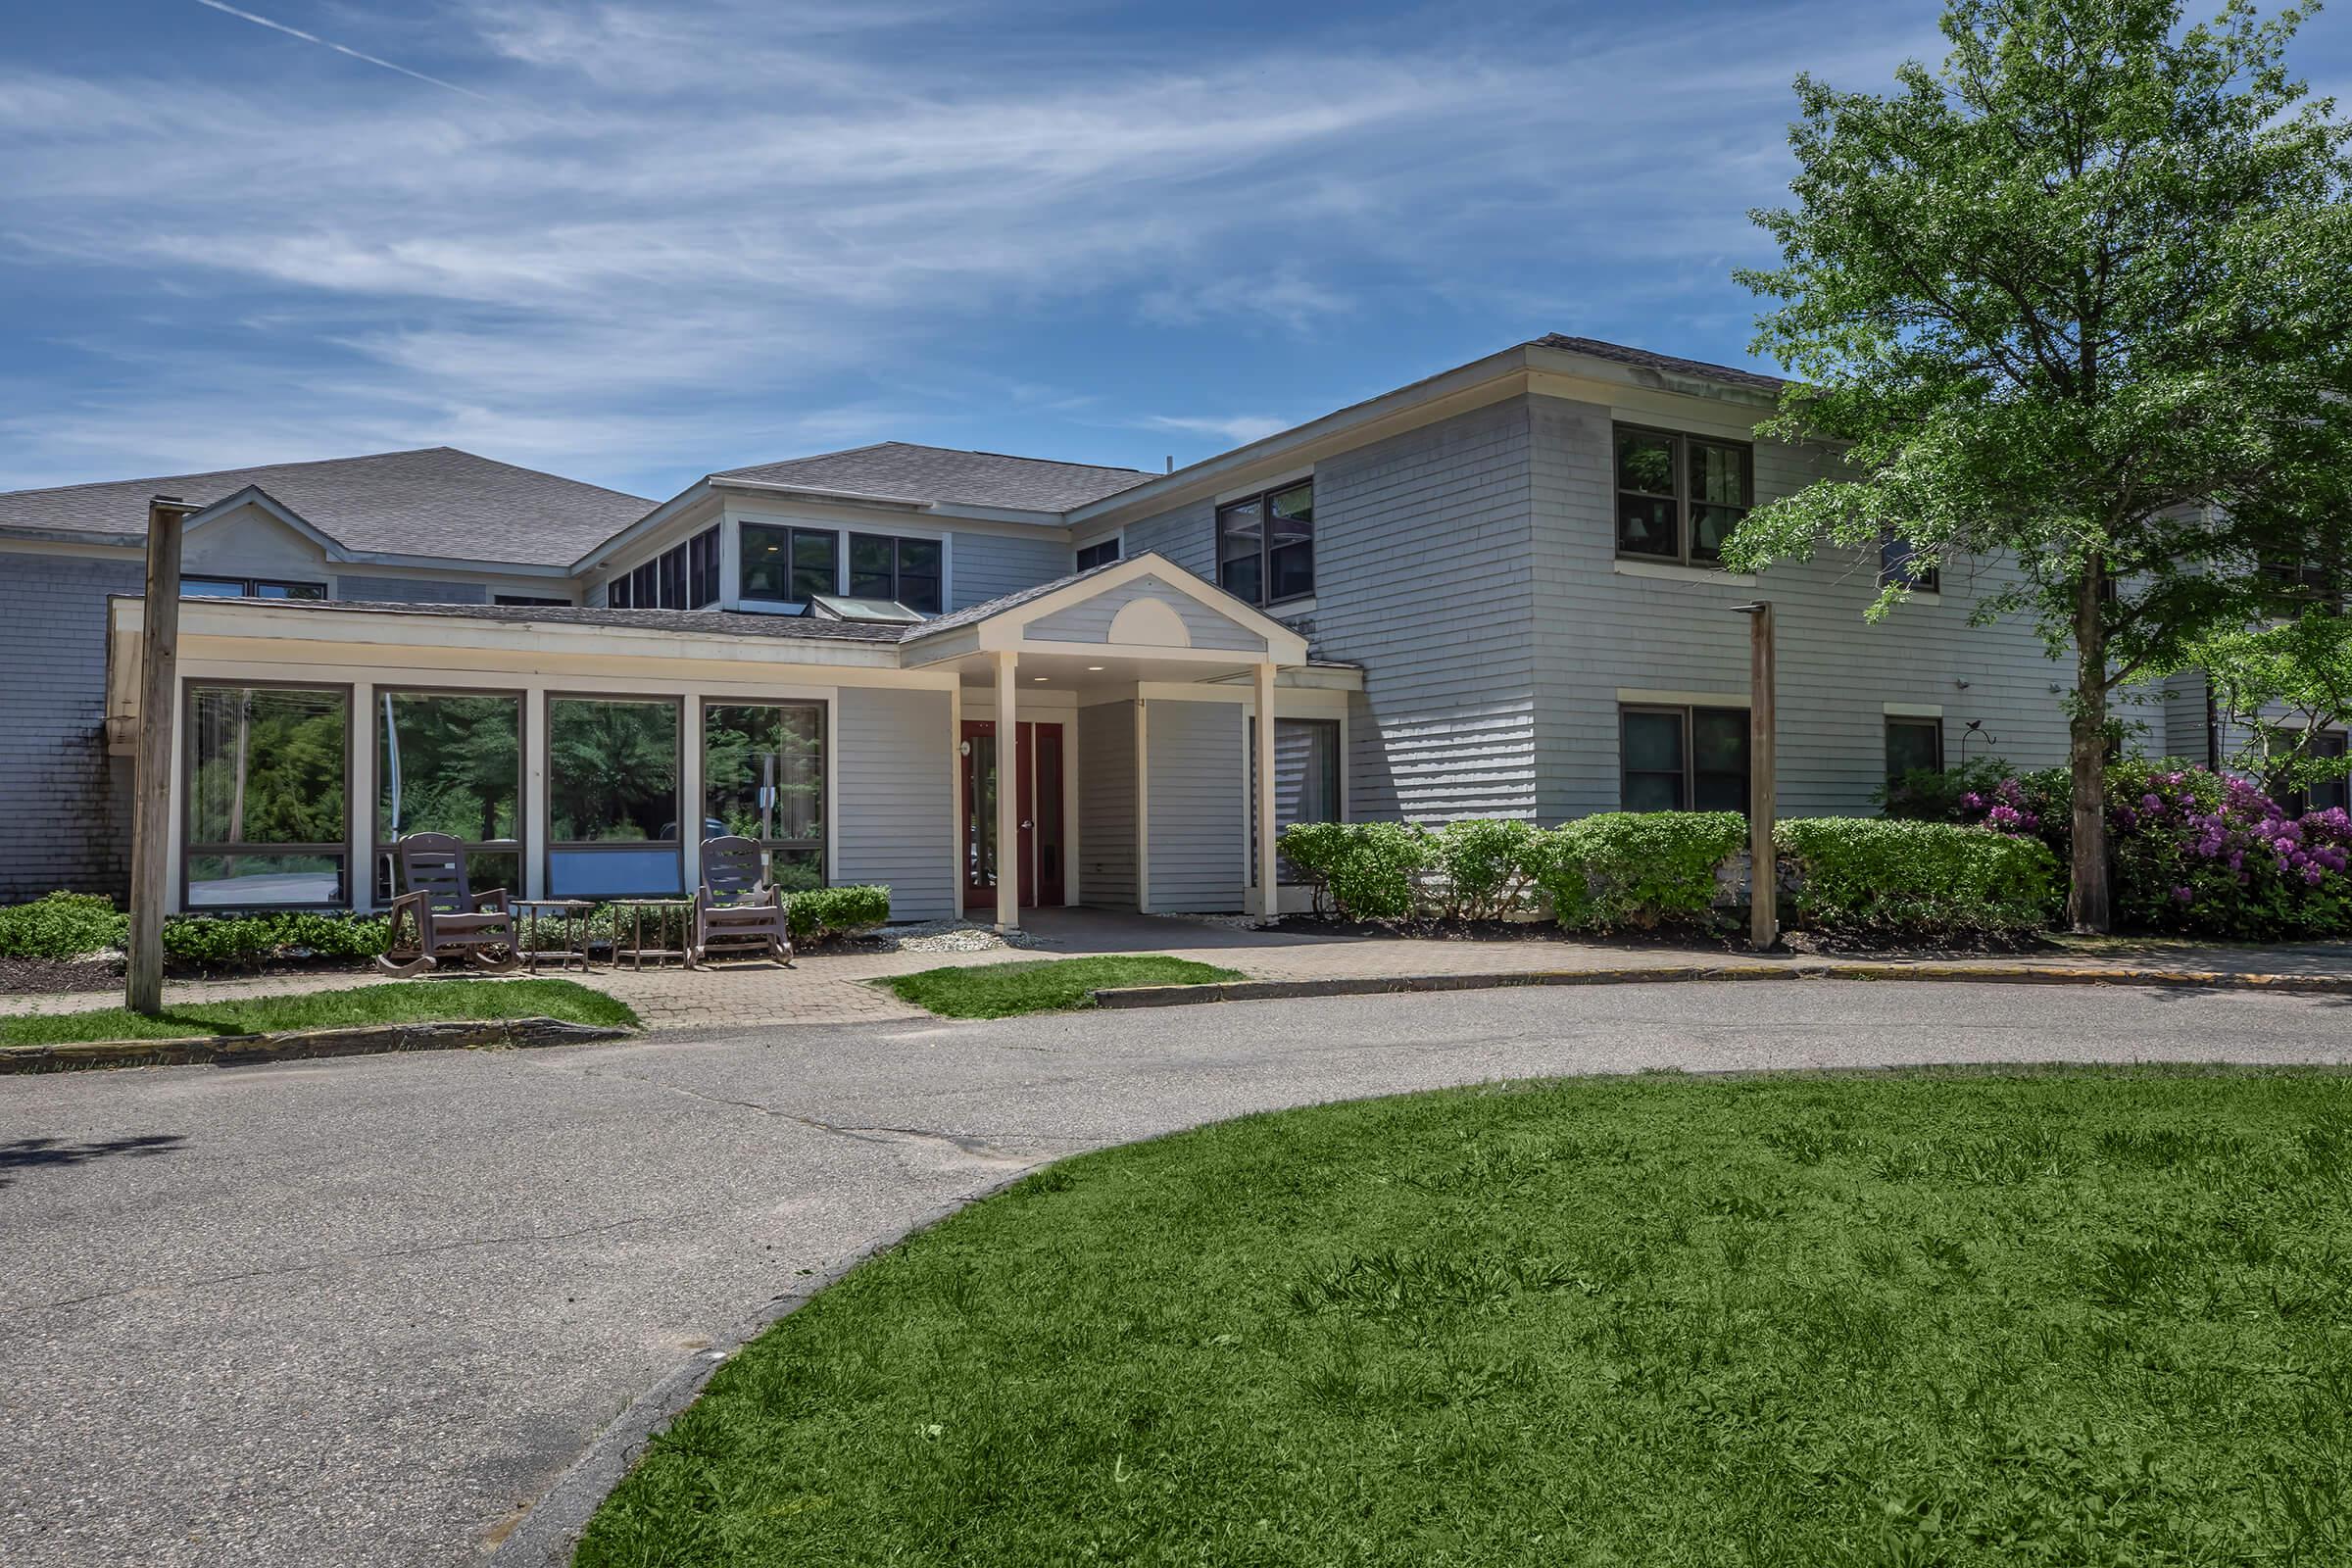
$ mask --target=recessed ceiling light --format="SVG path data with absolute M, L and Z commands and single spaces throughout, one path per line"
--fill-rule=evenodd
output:
M 1049 677 L 1040 675 L 1032 679 L 1037 682 L 1045 682 L 1049 680 Z
M 1085 667 L 1091 672 L 1102 672 L 1106 666 L 1096 665 Z

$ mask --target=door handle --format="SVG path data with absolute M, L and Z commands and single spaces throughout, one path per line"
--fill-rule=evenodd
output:
M 1023 830 L 1029 830 L 1033 828 L 1033 822 L 1027 819 L 1023 819 L 1018 826 Z

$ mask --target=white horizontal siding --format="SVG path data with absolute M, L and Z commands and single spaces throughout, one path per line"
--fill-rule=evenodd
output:
M 1152 910 L 1174 912 L 1232 912 L 1243 908 L 1247 795 L 1241 709 L 1230 704 L 1161 701 L 1148 704 L 1146 756 L 1149 784 L 1149 900 Z
M 844 688 L 839 695 L 836 771 L 839 860 L 831 881 L 847 884 L 881 883 L 891 887 L 893 919 L 932 919 L 953 914 L 955 836 L 951 786 L 950 699 L 946 692 Z

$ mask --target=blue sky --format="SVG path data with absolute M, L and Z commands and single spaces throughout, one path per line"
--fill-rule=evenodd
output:
M 1844 86 L 1883 86 L 1899 58 L 1940 53 L 1926 0 L 1715 3 L 962 6 L 912 0 L 345 3 L 91 0 L 12 11 L 0 69 L 0 489 L 446 443 L 660 497 L 710 469 L 891 438 L 1151 467 L 1185 463 L 1544 331 L 1569 331 L 1742 364 L 1753 303 L 1727 272 L 1769 255 L 1743 215 L 1783 192 L 1790 76 L 1807 68 Z M 2327 13 L 2306 27 L 2293 65 L 2325 88 L 2347 75 L 2352 21 Z

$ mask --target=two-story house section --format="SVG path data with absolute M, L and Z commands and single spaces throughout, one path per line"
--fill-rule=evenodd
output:
M 1258 820 L 1519 818 L 1548 824 L 1607 808 L 1743 808 L 1748 783 L 1746 603 L 1770 600 L 1779 631 L 1781 800 L 1788 812 L 1865 811 L 1890 772 L 1994 753 L 2033 765 L 2063 756 L 2062 670 L 2026 623 L 1969 623 L 2006 568 L 1998 560 L 1947 562 L 1880 623 L 1863 618 L 1883 580 L 1910 571 L 1899 551 L 1832 551 L 1750 577 L 1724 570 L 1719 549 L 1747 511 L 1830 471 L 1832 456 L 1757 437 L 1782 386 L 1773 377 L 1584 339 L 1547 337 L 1508 349 L 1167 474 L 894 442 L 713 472 L 659 505 L 445 451 L 0 496 L 0 563 L 39 616 L 10 625 L 0 898 L 120 882 L 122 763 L 139 723 L 137 549 L 150 493 L 194 501 L 180 656 L 174 901 L 188 908 L 286 905 L 368 908 L 383 896 L 390 842 L 426 826 L 461 833 L 493 875 L 535 896 L 669 894 L 694 884 L 701 838 L 725 830 L 760 837 L 787 884 L 888 882 L 900 918 L 963 913 L 1011 923 L 1023 906 L 1081 903 L 1158 911 L 1264 910 L 1298 904 Z M 2204 756 L 2193 704 L 2148 707 L 2147 752 Z M 249 804 L 267 797 L 316 803 L 275 816 Z

